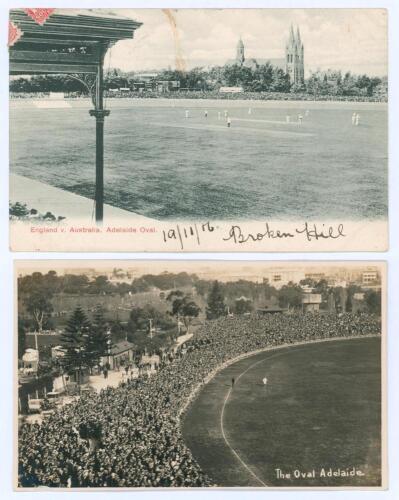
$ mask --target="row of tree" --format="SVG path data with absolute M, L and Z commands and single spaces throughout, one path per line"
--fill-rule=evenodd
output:
M 59 275 L 54 271 L 50 271 L 45 274 L 38 272 L 19 277 L 18 282 L 18 290 L 21 297 L 27 294 L 31 295 L 36 291 L 42 291 L 48 296 L 62 293 L 66 294 L 79 295 L 87 294 L 92 295 L 97 295 L 138 293 L 150 291 L 151 289 L 168 290 L 193 286 L 199 281 L 198 277 L 194 274 L 189 274 L 185 272 L 175 273 L 170 273 L 166 272 L 156 275 L 146 274 L 138 278 L 132 279 L 128 272 L 122 276 L 127 281 L 115 282 L 111 282 L 109 278 L 105 275 L 100 275 L 91 279 L 85 274 L 71 274 Z M 111 275 L 116 278 L 121 278 L 120 270 L 114 269 Z
M 352 75 L 349 71 L 343 75 L 340 71 L 333 71 L 323 72 L 319 71 L 314 73 L 306 80 L 305 85 L 306 92 L 316 97 L 320 95 L 349 96 L 375 96 L 383 98 L 387 98 L 388 87 L 387 82 L 387 78 L 371 77 L 365 74 L 361 75 Z M 291 91 L 297 91 L 294 87 Z
M 38 272 L 18 278 L 18 296 L 20 307 L 20 317 L 24 310 L 32 320 L 31 327 L 39 331 L 46 327 L 53 312 L 53 299 L 61 294 L 74 294 L 83 296 L 87 294 L 94 296 L 113 294 L 139 293 L 150 290 L 159 291 L 160 298 L 165 300 L 174 315 L 187 316 L 184 312 L 192 307 L 192 295 L 208 301 L 207 318 L 212 319 L 223 314 L 229 305 L 230 312 L 238 314 L 252 311 L 254 304 L 273 303 L 283 308 L 300 308 L 304 286 L 310 286 L 314 293 L 320 293 L 322 297 L 322 308 L 326 307 L 331 295 L 336 310 L 351 310 L 354 293 L 361 292 L 361 286 L 351 284 L 348 288 L 330 287 L 325 279 L 316 282 L 312 280 L 302 280 L 299 284 L 289 283 L 278 290 L 266 282 L 258 283 L 249 280 L 221 283 L 199 279 L 195 274 L 181 273 L 164 273 L 157 275 L 149 274 L 133 279 L 131 283 L 111 284 L 106 276 L 98 276 L 90 280 L 86 275 L 71 275 L 58 276 L 55 271 L 49 271 L 46 275 Z M 365 297 L 365 302 L 370 311 L 378 313 L 378 294 L 367 291 Z M 163 330 L 172 329 L 171 325 L 164 319 Z M 168 316 L 158 311 L 157 315 Z M 157 311 L 153 310 L 151 314 L 155 315 Z M 341 298 L 345 293 L 345 299 Z
M 127 323 L 109 320 L 100 306 L 96 306 L 90 319 L 81 307 L 77 307 L 66 322 L 61 338 L 61 344 L 66 353 L 62 361 L 63 366 L 68 373 L 76 371 L 81 372 L 83 368 L 91 369 L 99 363 L 100 358 L 108 353 L 113 343 L 122 340 L 128 340 L 134 344 L 137 353 L 150 352 L 158 353 L 169 348 L 180 333 L 190 333 L 190 327 L 194 319 L 199 317 L 201 309 L 192 294 L 177 289 L 170 291 L 165 300 L 171 305 L 168 311 L 162 311 L 149 304 L 131 309 Z M 352 312 L 355 293 L 361 292 L 361 287 L 354 285 L 347 287 L 328 287 L 326 280 L 315 281 L 307 279 L 298 284 L 292 283 L 283 286 L 278 292 L 278 304 L 281 308 L 294 310 L 302 308 L 303 287 L 310 286 L 313 293 L 319 293 L 322 298 L 321 309 Z M 234 307 L 227 306 L 232 290 L 232 284 L 214 281 L 205 294 L 207 299 L 204 314 L 207 320 L 214 320 L 232 313 L 239 315 L 251 313 L 254 309 L 254 301 L 248 295 L 235 296 Z M 46 297 L 36 289 L 27 300 L 31 307 L 32 319 L 39 322 L 38 327 L 44 322 L 49 309 L 48 297 Z M 367 290 L 364 294 L 364 310 L 374 314 L 381 314 L 381 293 L 373 290 Z M 18 350 L 20 358 L 25 350 L 25 335 L 30 325 L 19 318 Z M 237 288 L 242 291 L 257 285 L 252 291 L 258 292 L 259 284 L 240 280 Z M 265 283 L 266 290 L 270 292 L 274 289 Z
M 258 92 L 262 91 L 281 92 L 289 92 L 291 87 L 289 76 L 282 69 L 272 65 L 269 63 L 261 65 L 254 65 L 254 67 L 241 66 L 237 64 L 221 66 L 215 66 L 208 69 L 202 68 L 195 68 L 190 71 L 186 72 L 167 70 L 163 71 L 158 75 L 157 79 L 167 81 L 180 81 L 180 88 L 192 90 L 212 91 L 217 90 L 223 86 L 238 86 L 242 87 L 244 91 Z M 125 83 L 129 86 L 129 80 Z
M 292 84 L 286 72 L 282 69 L 268 63 L 259 65 L 255 63 L 252 67 L 242 66 L 237 64 L 204 68 L 198 67 L 188 71 L 164 70 L 160 72 L 153 78 L 154 82 L 165 81 L 178 82 L 180 89 L 196 91 L 217 91 L 223 86 L 235 86 L 242 87 L 245 92 L 302 92 L 310 94 L 316 97 L 320 95 L 355 96 L 370 96 L 377 95 L 382 97 L 387 95 L 387 78 L 372 77 L 367 75 L 354 75 L 349 72 L 343 74 L 339 71 L 319 71 L 312 73 L 308 79 L 302 84 Z M 87 94 L 91 84 L 86 82 L 84 78 L 78 75 L 35 75 L 29 78 L 23 77 L 15 78 L 10 81 L 10 91 L 30 93 L 43 92 L 74 92 Z M 128 88 L 133 91 L 141 76 L 133 73 L 125 73 L 117 69 L 113 69 L 105 74 L 104 85 L 107 90 L 111 89 Z
M 38 295 L 38 302 L 45 296 L 49 301 L 55 295 L 60 294 L 83 295 L 133 294 L 147 292 L 153 290 L 167 291 L 179 289 L 193 288 L 197 294 L 203 297 L 207 297 L 213 285 L 213 280 L 199 279 L 197 275 L 184 272 L 176 273 L 164 272 L 156 275 L 148 274 L 132 279 L 131 275 L 115 268 L 111 273 L 116 278 L 126 279 L 126 282 L 111 282 L 106 275 L 100 275 L 90 279 L 86 274 L 67 274 L 58 276 L 54 270 L 44 274 L 36 272 L 18 278 L 18 289 L 19 297 L 23 299 L 29 297 L 29 301 L 24 300 L 33 311 L 32 305 Z M 248 280 L 240 279 L 232 282 L 218 283 L 228 303 L 234 302 L 237 297 L 244 296 L 254 301 L 259 300 L 268 300 L 273 296 L 278 297 L 280 293 L 277 289 L 266 282 L 258 283 Z M 320 289 L 328 287 L 325 280 L 314 284 L 316 292 Z M 305 279 L 304 284 L 308 283 Z
M 178 290 L 172 290 L 166 298 L 171 307 L 166 313 L 149 304 L 142 307 L 135 307 L 131 309 L 128 322 L 124 324 L 119 321 L 111 321 L 104 316 L 104 311 L 100 306 L 96 306 L 90 318 L 79 305 L 67 320 L 61 336 L 61 346 L 67 351 L 63 361 L 68 371 L 72 367 L 87 367 L 91 368 L 97 364 L 100 358 L 109 350 L 111 343 L 126 339 L 133 342 L 138 352 L 150 351 L 156 352 L 163 348 L 170 346 L 179 333 L 189 333 L 192 321 L 199 316 L 201 309 L 191 294 Z M 44 289 L 40 290 L 36 287 L 31 294 L 26 295 L 25 300 L 32 318 L 35 330 L 41 331 L 51 310 L 51 303 Z M 206 316 L 210 320 L 226 314 L 226 307 L 219 283 L 215 282 L 209 295 Z M 25 348 L 26 331 L 33 325 L 19 317 L 18 339 L 19 343 L 19 357 L 23 355 Z
M 216 279 L 206 293 L 207 303 L 205 314 L 207 320 L 217 319 L 230 313 L 240 315 L 252 312 L 254 308 L 254 299 L 252 294 L 237 296 L 237 290 L 255 292 L 255 296 L 259 296 L 260 289 L 266 290 L 262 297 L 273 298 L 273 291 L 277 292 L 278 306 L 283 309 L 301 309 L 305 286 L 311 287 L 312 293 L 321 295 L 321 309 L 327 309 L 332 303 L 332 310 L 340 312 L 352 312 L 354 297 L 356 293 L 364 293 L 364 309 L 371 314 L 381 315 L 381 291 L 367 290 L 363 292 L 361 286 L 352 284 L 347 287 L 329 287 L 327 281 L 323 279 L 317 282 L 311 279 L 303 279 L 298 285 L 292 282 L 282 286 L 279 291 L 267 284 L 261 285 L 243 280 L 233 283 L 219 283 Z M 201 310 L 190 294 L 184 294 L 181 290 L 171 291 L 167 298 L 172 304 L 172 308 L 169 314 L 182 319 L 187 330 L 192 319 L 198 317 Z M 141 318 L 144 311 L 148 311 L 147 316 L 162 318 L 168 317 L 162 313 L 156 313 L 155 308 L 137 308 L 132 311 L 130 318 L 136 313 Z M 229 307 L 226 303 L 231 302 L 232 291 L 234 291 L 233 307 Z

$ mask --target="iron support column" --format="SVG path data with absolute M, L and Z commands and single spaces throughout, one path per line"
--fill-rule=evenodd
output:
M 101 224 L 103 220 L 104 188 L 104 118 L 110 114 L 110 110 L 103 110 L 103 62 L 106 48 L 101 54 L 97 71 L 95 99 L 95 109 L 89 111 L 90 115 L 95 117 L 96 121 L 96 166 L 95 189 L 95 218 L 97 223 Z

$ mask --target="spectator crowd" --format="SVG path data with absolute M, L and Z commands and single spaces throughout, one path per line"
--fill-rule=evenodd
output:
M 379 96 L 375 95 L 371 96 L 362 95 L 358 96 L 354 95 L 350 96 L 338 95 L 326 95 L 318 94 L 317 96 L 304 92 L 271 92 L 267 91 L 263 92 L 253 92 L 249 91 L 233 92 L 221 92 L 217 90 L 210 91 L 208 90 L 180 90 L 180 91 L 157 93 L 159 92 L 149 92 L 127 91 L 105 92 L 105 97 L 110 98 L 121 98 L 178 99 L 196 99 L 233 100 L 276 101 L 329 101 L 352 102 L 387 102 L 386 96 Z
M 225 317 L 207 323 L 175 354 L 162 362 L 155 376 L 124 380 L 118 387 L 104 389 L 99 393 L 84 393 L 76 401 L 58 409 L 40 424 L 23 424 L 19 431 L 19 484 L 23 487 L 45 486 L 54 487 L 200 487 L 213 485 L 212 479 L 205 475 L 184 442 L 180 427 L 180 418 L 190 396 L 209 374 L 228 361 L 241 355 L 265 348 L 304 341 L 381 334 L 380 318 L 367 314 L 279 314 L 256 317 Z M 91 422 L 101 431 L 99 438 L 93 440 L 83 438 L 79 429 Z
M 229 92 L 223 93 L 216 90 L 212 91 L 206 90 L 183 90 L 171 92 L 163 92 L 147 91 L 141 92 L 133 90 L 123 91 L 104 91 L 105 98 L 164 99 L 203 99 L 232 100 L 281 101 L 332 101 L 355 102 L 387 102 L 387 97 L 376 95 L 371 96 L 363 95 L 358 96 L 356 95 L 347 96 L 341 95 L 317 95 L 301 92 L 292 93 L 288 92 L 255 92 L 245 91 L 233 93 Z M 50 92 L 9 92 L 10 99 L 44 99 L 49 98 Z M 74 99 L 89 98 L 89 95 L 81 92 L 62 92 L 65 98 L 70 99 Z

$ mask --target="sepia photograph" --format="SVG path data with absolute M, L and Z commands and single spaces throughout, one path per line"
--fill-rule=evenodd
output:
M 265 262 L 74 260 L 32 260 L 15 262 L 15 456 L 14 483 L 17 490 L 119 488 L 341 488 L 381 489 L 387 487 L 386 436 L 385 263 L 379 262 Z
M 159 9 L 11 9 L 9 15 L 10 202 L 9 207 L 11 249 L 21 251 L 386 251 L 388 247 L 388 72 L 387 9 Z

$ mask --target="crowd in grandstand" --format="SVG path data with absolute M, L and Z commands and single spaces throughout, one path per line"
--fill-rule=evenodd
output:
M 278 314 L 261 317 L 226 317 L 205 324 L 175 357 L 171 362 L 163 364 L 156 375 L 148 378 L 129 379 L 115 388 L 107 388 L 98 393 L 84 394 L 74 402 L 61 408 L 44 420 L 42 424 L 24 424 L 19 431 L 19 482 L 21 486 L 82 487 L 155 487 L 170 486 L 196 487 L 213 485 L 212 480 L 202 472 L 183 440 L 180 428 L 180 415 L 193 391 L 211 373 L 227 361 L 249 352 L 264 348 L 302 341 L 340 337 L 360 336 L 380 333 L 381 325 L 378 317 L 367 314 Z M 88 441 L 79 435 L 78 428 L 90 421 L 95 421 L 101 430 L 100 444 L 93 448 Z
M 324 95 L 320 94 L 316 96 L 305 92 L 252 92 L 248 91 L 236 92 L 220 92 L 217 90 L 211 91 L 191 90 L 159 93 L 155 92 L 120 91 L 116 92 L 105 92 L 105 97 L 120 98 L 159 98 L 182 99 L 206 99 L 229 100 L 262 100 L 266 101 L 270 100 L 275 101 L 335 101 L 358 102 L 386 102 L 386 96 L 368 96 L 364 95 L 358 96 L 329 95 L 329 94 Z
M 50 94 L 49 92 L 10 92 L 8 96 L 12 99 L 26 99 L 49 98 Z
M 375 95 L 371 96 L 361 95 L 362 96 L 322 95 L 315 95 L 303 92 L 296 93 L 282 92 L 252 92 L 246 91 L 234 93 L 222 93 L 218 91 L 201 91 L 193 90 L 157 93 L 159 92 L 149 91 L 142 92 L 130 90 L 131 91 L 105 91 L 103 95 L 107 98 L 115 98 L 172 99 L 207 99 L 230 100 L 260 100 L 305 101 L 337 101 L 360 102 L 386 102 L 388 97 Z M 10 92 L 10 98 L 14 99 L 33 98 L 31 99 L 44 98 L 49 98 L 50 92 Z M 89 98 L 89 96 L 80 92 L 63 92 L 65 98 Z
M 179 91 L 163 93 L 151 92 L 124 91 L 114 92 L 105 92 L 105 97 L 120 98 L 160 98 L 183 99 L 207 99 L 230 100 L 270 100 L 295 101 L 299 100 L 310 101 L 337 101 L 360 102 L 386 102 L 386 97 L 376 96 L 359 96 L 321 95 L 315 95 L 303 92 L 292 93 L 288 92 L 252 92 L 248 91 L 236 92 L 229 92 L 209 91 L 189 90 L 185 91 L 181 90 Z

